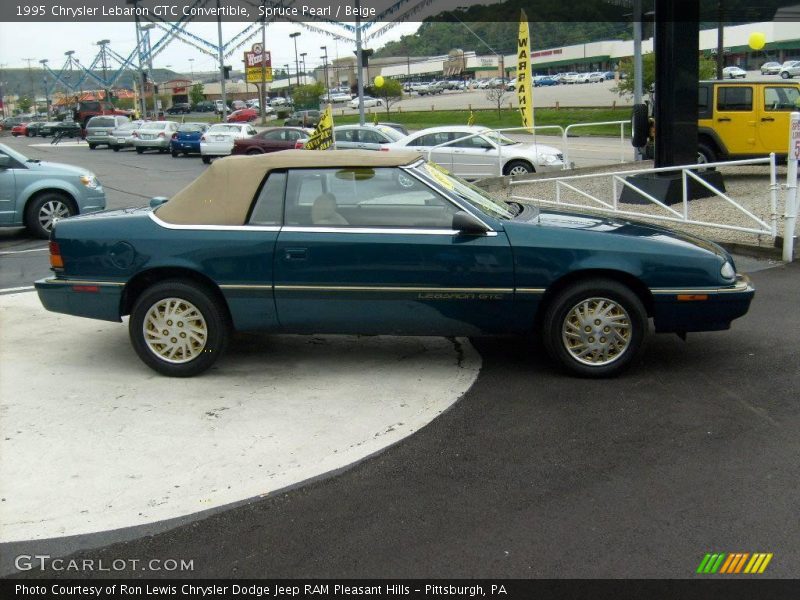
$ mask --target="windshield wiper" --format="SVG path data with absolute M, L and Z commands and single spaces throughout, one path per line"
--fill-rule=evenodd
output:
M 32 163 L 39 163 L 42 161 L 39 159 L 34 159 L 30 158 L 25 162 Z

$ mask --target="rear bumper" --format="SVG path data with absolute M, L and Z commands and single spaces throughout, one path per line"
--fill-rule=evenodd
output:
M 721 288 L 677 290 L 651 290 L 654 298 L 653 316 L 656 332 L 691 332 L 729 330 L 732 321 L 746 314 L 755 293 L 755 289 L 747 276 L 739 275 L 734 285 Z
M 119 282 L 103 282 L 59 279 L 54 277 L 36 281 L 35 286 L 40 300 L 45 308 L 49 311 L 71 315 L 115 322 L 121 321 L 120 308 L 124 284 Z

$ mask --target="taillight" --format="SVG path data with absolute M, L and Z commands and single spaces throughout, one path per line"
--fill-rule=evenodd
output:
M 303 142 L 299 140 L 295 143 L 294 149 L 303 149 L 304 147 L 304 142 Z
M 203 135 L 200 137 L 200 141 L 206 141 L 206 137 L 207 136 Z
M 58 269 L 64 268 L 63 259 L 61 255 L 59 246 L 57 242 L 52 241 L 49 242 L 50 262 L 51 268 Z
M 178 136 L 177 133 L 178 132 L 176 132 L 172 134 L 171 138 L 172 140 L 176 140 Z
M 165 134 L 164 132 L 160 132 L 158 135 L 159 138 L 165 138 Z
M 133 132 L 132 133 L 132 137 L 137 138 L 139 137 L 137 132 L 135 131 Z
M 379 148 L 379 151 L 388 152 L 390 148 L 384 147 L 383 146 Z

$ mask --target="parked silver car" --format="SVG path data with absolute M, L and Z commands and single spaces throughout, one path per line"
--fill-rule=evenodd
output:
M 386 150 L 386 145 L 404 138 L 404 135 L 391 127 L 382 125 L 371 125 L 367 124 L 363 126 L 357 125 L 348 125 L 336 126 L 334 129 L 334 138 L 337 149 L 347 149 Z
M 2 203 L 0 210 L 0 226 L 11 227 L 25 226 L 35 235 L 42 238 L 48 237 L 56 219 L 65 218 L 73 215 L 104 210 L 106 205 L 105 192 L 94 174 L 86 169 L 59 163 L 43 162 L 37 159 L 32 159 L 0 143 L 0 199 Z
M 787 61 L 782 64 L 779 74 L 781 78 L 785 79 L 789 79 L 795 76 L 800 76 L 800 61 Z
M 124 148 L 133 146 L 133 133 L 141 127 L 146 121 L 144 120 L 135 120 L 123 124 L 111 132 L 109 143 L 109 147 L 116 152 Z
M 142 154 L 145 150 L 152 149 L 157 150 L 161 153 L 169 151 L 172 136 L 178 129 L 178 123 L 171 121 L 150 121 L 145 123 L 133 133 L 133 144 L 137 153 Z
M 86 134 L 85 138 L 91 151 L 99 145 L 103 145 L 110 146 L 111 132 L 129 122 L 129 117 L 118 115 L 98 115 L 89 119 L 86 126 Z

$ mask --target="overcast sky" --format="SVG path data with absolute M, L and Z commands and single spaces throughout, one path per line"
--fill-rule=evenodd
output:
M 48 58 L 50 68 L 57 71 L 65 61 L 64 51 L 75 50 L 75 57 L 88 67 L 98 51 L 96 41 L 109 38 L 111 48 L 126 58 L 135 46 L 135 26 L 131 23 L 0 23 L 0 63 L 7 68 L 27 67 L 26 57 L 34 59 L 33 66 L 40 69 L 39 60 Z M 306 65 L 308 69 L 322 64 L 320 46 L 327 46 L 329 59 L 352 55 L 356 44 L 336 40 L 329 36 L 311 31 L 292 23 L 272 23 L 266 29 L 267 47 L 272 53 L 272 63 L 275 68 L 289 63 L 293 72 L 295 58 L 293 41 L 288 35 L 296 30 L 302 33 L 297 39 L 298 53 L 307 52 Z M 170 68 L 176 72 L 209 71 L 218 68 L 215 59 L 175 38 L 154 60 L 154 68 Z M 420 23 L 399 23 L 382 37 L 369 41 L 369 47 L 376 48 L 405 34 L 413 33 L 419 27 Z M 188 31 L 214 44 L 217 40 L 217 24 L 193 22 L 187 27 Z M 223 23 L 223 40 L 227 42 L 246 27 L 249 23 Z M 244 47 L 236 51 L 225 63 L 240 68 Z M 151 33 L 151 41 L 154 45 L 164 34 L 154 29 Z M 353 35 L 329 25 L 328 29 L 348 37 Z M 248 50 L 252 43 L 261 39 L 260 33 L 244 45 Z M 376 24 L 374 31 L 384 24 Z

